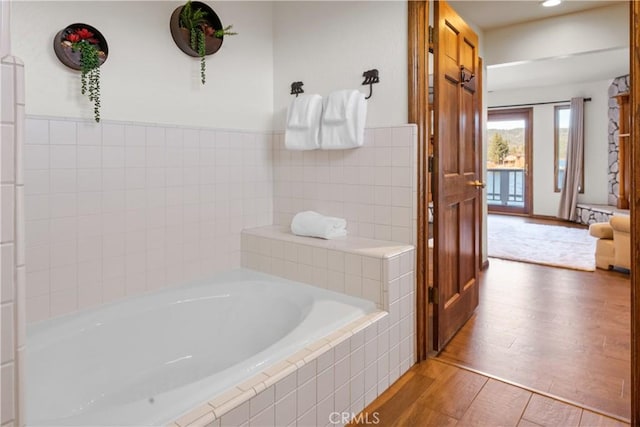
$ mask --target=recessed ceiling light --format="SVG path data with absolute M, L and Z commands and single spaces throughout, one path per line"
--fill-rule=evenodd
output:
M 542 6 L 547 7 L 552 7 L 556 6 L 560 4 L 562 0 L 547 0 L 542 3 Z

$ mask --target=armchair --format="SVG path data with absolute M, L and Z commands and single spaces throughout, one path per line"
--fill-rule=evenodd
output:
M 615 215 L 610 218 L 609 223 L 595 223 L 590 225 L 589 230 L 590 235 L 597 238 L 595 257 L 597 267 L 603 269 L 610 269 L 614 267 L 621 267 L 629 270 L 631 268 L 630 255 L 630 217 L 625 215 Z

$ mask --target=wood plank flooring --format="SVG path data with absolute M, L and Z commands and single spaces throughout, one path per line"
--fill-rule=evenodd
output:
M 628 274 L 615 271 L 584 272 L 502 260 L 491 258 L 489 267 L 480 277 L 480 305 L 473 316 L 451 341 L 439 356 L 416 365 L 364 410 L 363 414 L 377 413 L 381 426 L 516 426 L 520 427 L 551 426 L 624 426 L 629 425 L 618 420 L 630 418 L 630 282 Z M 554 223 L 558 222 L 524 218 L 525 222 Z
M 422 363 L 415 365 L 401 378 L 363 411 L 352 425 L 368 425 L 373 420 L 378 420 L 377 426 L 392 427 L 491 426 L 539 427 L 543 426 L 574 427 L 623 427 L 629 425 L 588 410 L 564 403 L 494 379 L 448 364 L 436 358 L 432 358 Z
M 479 307 L 474 315 L 451 341 L 439 357 L 443 359 L 540 392 L 556 396 L 574 403 L 625 419 L 630 418 L 630 280 L 627 274 L 611 271 L 584 272 L 495 259 L 490 259 L 490 266 L 481 276 Z M 539 423 L 533 418 L 526 421 Z

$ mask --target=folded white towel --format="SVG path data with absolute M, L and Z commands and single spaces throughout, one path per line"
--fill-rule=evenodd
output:
M 364 141 L 364 130 L 366 119 L 367 105 L 364 94 L 356 90 L 344 90 L 331 93 L 324 102 L 324 112 L 322 117 L 321 136 L 321 149 L 345 149 L 358 147 L 363 145 Z
M 346 219 L 325 216 L 313 211 L 304 211 L 295 215 L 291 224 L 291 229 L 294 234 L 304 236 L 317 237 L 327 239 L 331 239 L 347 235 L 346 226 Z
M 353 98 L 357 95 L 357 91 L 349 90 L 342 90 L 340 91 L 336 91 L 329 94 L 325 101 L 325 105 L 323 115 L 323 122 L 328 123 L 335 123 L 333 124 L 343 123 L 347 118 L 347 114 L 348 108 L 351 108 L 349 104 L 353 102 Z
M 320 123 L 322 111 L 322 96 L 315 94 L 310 95 L 302 95 L 293 99 L 287 111 L 287 124 L 285 132 L 285 148 L 293 150 L 311 150 L 319 148 L 319 137 Z

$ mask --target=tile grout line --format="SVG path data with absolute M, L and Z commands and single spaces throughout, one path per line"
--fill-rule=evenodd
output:
M 530 395 L 528 398 L 526 405 L 523 407 L 522 411 L 518 420 L 518 425 L 523 419 L 527 421 L 532 422 L 523 418 L 534 394 L 534 393 L 529 390 L 526 391 L 529 391 Z
M 486 377 L 486 379 L 483 384 L 473 398 L 465 410 L 460 419 L 464 418 L 464 417 L 478 397 L 482 391 L 487 385 L 489 381 L 489 377 Z

